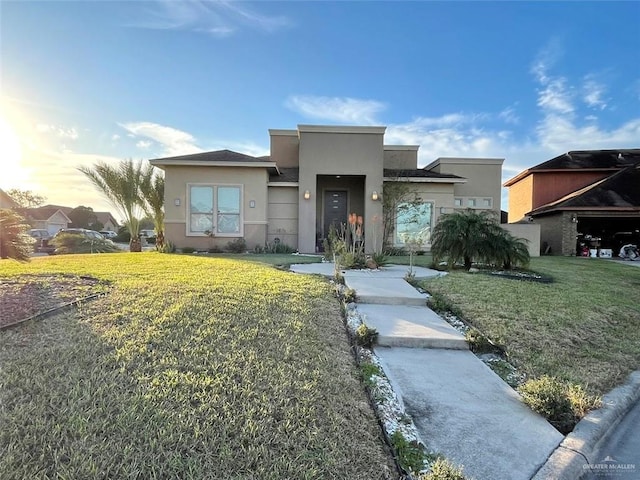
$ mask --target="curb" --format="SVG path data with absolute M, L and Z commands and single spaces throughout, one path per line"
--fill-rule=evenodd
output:
M 624 416 L 640 398 L 640 369 L 628 375 L 626 383 L 614 389 L 602 397 L 603 406 L 586 415 L 565 438 L 531 480 L 578 480 L 587 470 L 586 466 L 599 460 L 601 446 L 607 439 Z

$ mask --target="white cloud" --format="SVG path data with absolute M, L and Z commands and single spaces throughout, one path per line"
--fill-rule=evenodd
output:
M 334 97 L 303 95 L 292 95 L 286 100 L 285 105 L 289 109 L 309 118 L 327 120 L 334 122 L 363 125 L 370 125 L 378 123 L 375 116 L 386 108 L 384 103 L 374 100 L 366 100 L 347 97 Z
M 147 4 L 145 20 L 134 22 L 133 27 L 164 30 L 184 30 L 207 34 L 218 37 L 228 37 L 243 28 L 255 29 L 267 32 L 273 32 L 290 25 L 290 20 L 284 16 L 274 16 L 264 15 L 240 2 L 219 0 L 215 1 L 190 0 L 160 0 Z
M 118 134 L 114 134 L 111 136 L 111 140 L 115 142 L 116 141 L 120 139 L 122 137 Z
M 155 141 L 161 145 L 163 149 L 163 155 L 168 156 L 174 156 L 201 152 L 204 150 L 196 145 L 196 140 L 191 134 L 171 127 L 165 126 L 151 122 L 128 122 L 130 123 L 119 124 L 133 136 Z
M 497 116 L 506 123 L 511 124 L 517 124 L 521 121 L 518 115 L 517 116 L 515 105 L 507 107 L 501 111 Z
M 136 147 L 140 149 L 145 150 L 149 148 L 152 144 L 152 142 L 147 140 L 141 140 L 136 143 Z
M 590 107 L 596 109 L 603 110 L 607 107 L 607 103 L 603 97 L 606 91 L 606 87 L 603 83 L 598 82 L 593 74 L 590 74 L 585 77 L 583 88 L 583 101 Z
M 67 139 L 74 140 L 78 139 L 79 135 L 76 127 L 70 127 L 60 126 L 49 124 L 39 123 L 35 125 L 35 131 L 38 133 L 50 133 L 54 134 L 58 137 L 63 139 Z

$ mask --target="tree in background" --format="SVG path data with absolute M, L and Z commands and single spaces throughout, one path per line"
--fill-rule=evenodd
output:
M 135 162 L 131 159 L 122 161 L 117 165 L 112 165 L 105 162 L 98 162 L 92 167 L 79 167 L 78 170 L 85 174 L 97 189 L 101 191 L 110 203 L 125 220 L 126 225 L 131 235 L 129 246 L 131 252 L 138 252 L 142 250 L 139 232 L 139 220 L 143 211 L 143 202 L 141 198 L 141 188 L 145 175 L 141 162 Z
M 518 265 L 526 266 L 529 261 L 529 255 L 527 247 L 523 240 L 514 237 L 499 225 L 494 215 L 485 211 L 475 211 L 470 209 L 465 211 L 456 212 L 442 216 L 433 231 L 431 252 L 436 263 L 440 260 L 446 258 L 450 269 L 456 263 L 462 261 L 466 270 L 471 269 L 473 261 L 482 262 L 508 268 Z
M 143 180 L 141 186 L 141 195 L 143 202 L 143 208 L 147 216 L 153 219 L 155 234 L 156 232 L 156 249 L 161 250 L 164 245 L 164 198 L 165 180 L 161 173 L 156 171 L 156 168 L 150 164 L 144 169 Z
M 97 217 L 91 207 L 79 206 L 71 211 L 68 216 L 72 221 L 70 227 L 75 228 L 84 228 L 92 230 L 99 231 L 103 229 L 104 225 L 98 221 Z
M 23 190 L 14 188 L 7 191 L 6 192 L 18 205 L 21 208 L 33 208 L 42 206 L 45 203 L 46 199 L 44 196 L 38 195 L 34 193 L 30 190 Z
M 30 256 L 34 240 L 27 232 L 30 227 L 27 223 L 25 219 L 14 211 L 9 209 L 0 209 L 0 258 L 4 259 L 11 258 L 20 261 L 29 261 Z
M 393 238 L 395 231 L 398 217 L 413 210 L 421 204 L 421 200 L 414 188 L 412 184 L 397 179 L 394 181 L 384 182 L 382 198 L 383 206 L 383 216 L 382 220 L 383 234 L 383 251 L 388 251 L 390 246 L 393 246 Z

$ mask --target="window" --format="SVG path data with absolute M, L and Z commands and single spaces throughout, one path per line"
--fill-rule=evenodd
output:
M 491 208 L 492 204 L 492 199 L 490 198 L 487 198 L 483 199 L 483 207 L 487 208 Z
M 468 201 L 468 207 L 476 207 L 476 199 L 474 198 L 469 198 Z
M 396 214 L 395 245 L 403 245 L 409 242 L 416 242 L 420 245 L 430 244 L 431 238 L 431 231 L 433 211 L 433 204 L 429 202 L 417 204 L 405 203 L 399 203 L 396 208 Z
M 462 198 L 455 198 L 454 201 L 454 206 L 457 207 L 462 207 Z
M 189 189 L 190 206 L 188 232 L 192 234 L 203 233 L 207 231 L 213 231 L 215 235 L 230 236 L 236 236 L 241 234 L 241 186 L 191 185 Z

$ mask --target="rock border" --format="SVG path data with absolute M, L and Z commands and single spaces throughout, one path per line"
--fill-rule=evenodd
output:
M 640 369 L 630 374 L 624 384 L 613 389 L 602 398 L 603 406 L 587 414 L 565 438 L 531 480 L 577 480 L 589 470 L 587 466 L 599 460 L 601 448 L 620 421 L 640 398 Z

